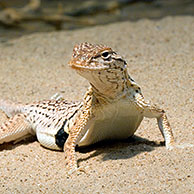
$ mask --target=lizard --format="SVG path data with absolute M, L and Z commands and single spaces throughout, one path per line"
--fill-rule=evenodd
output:
M 79 169 L 77 163 L 75 148 L 77 146 L 87 146 L 106 139 L 125 139 L 133 135 L 139 126 L 144 117 L 152 118 L 156 118 L 158 126 L 165 141 L 165 145 L 167 149 L 171 149 L 175 142 L 172 130 L 164 110 L 144 99 L 140 86 L 132 79 L 127 70 L 127 62 L 116 52 L 110 47 L 100 44 L 93 44 L 85 42 L 74 46 L 72 57 L 69 62 L 69 66 L 89 82 L 90 85 L 85 94 L 81 102 L 68 101 L 62 98 L 41 101 L 27 104 L 15 103 L 4 100 L 0 100 L 0 109 L 5 112 L 8 117 L 8 121 L 4 122 L 0 127 L 0 144 L 8 142 L 22 139 L 29 135 L 36 135 L 39 142 L 42 146 L 55 150 L 64 150 L 65 153 L 66 165 L 70 172 Z

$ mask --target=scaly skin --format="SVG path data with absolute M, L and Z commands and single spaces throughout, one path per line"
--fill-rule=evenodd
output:
M 63 99 L 45 101 L 23 105 L 1 100 L 0 103 L 0 108 L 10 117 L 8 121 L 2 124 L 0 128 L 0 144 L 5 142 L 14 141 L 22 138 L 29 134 L 36 135 L 40 144 L 51 149 L 64 149 L 68 168 L 71 172 L 77 169 L 77 163 L 75 151 L 75 146 L 86 146 L 105 139 L 123 139 L 133 135 L 142 121 L 143 117 L 156 118 L 158 123 L 159 128 L 165 140 L 165 144 L 167 148 L 171 148 L 174 143 L 174 139 L 171 128 L 166 116 L 165 111 L 146 101 L 145 100 L 138 85 L 129 75 L 127 71 L 127 65 L 126 61 L 109 47 L 101 45 L 95 45 L 87 43 L 82 43 L 74 47 L 72 58 L 69 64 L 77 73 L 88 80 L 91 86 L 88 89 L 82 102 L 68 102 Z

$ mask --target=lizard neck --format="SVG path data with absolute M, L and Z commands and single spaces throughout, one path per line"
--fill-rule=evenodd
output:
M 127 71 L 128 70 L 124 70 L 124 71 L 117 73 L 116 71 L 111 74 L 113 75 L 111 78 L 110 74 L 107 75 L 99 78 L 98 80 L 93 80 L 95 81 L 91 82 L 90 81 L 91 89 L 93 92 L 93 94 L 99 102 L 102 101 L 106 101 L 110 102 L 115 100 L 125 95 L 127 91 L 129 86 L 130 86 L 129 81 L 130 81 L 129 78 Z

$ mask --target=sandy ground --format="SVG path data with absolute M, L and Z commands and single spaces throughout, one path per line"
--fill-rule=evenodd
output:
M 79 43 L 84 41 L 107 44 L 123 55 L 127 59 L 129 74 L 141 85 L 145 98 L 158 104 L 166 110 L 178 144 L 193 143 L 194 139 L 193 117 L 194 55 L 194 17 L 170 17 L 157 21 L 143 20 L 134 23 L 128 22 L 120 23 L 74 31 L 34 34 L 0 44 L 0 98 L 6 98 L 16 101 L 27 102 L 49 98 L 57 92 L 61 92 L 66 99 L 81 100 L 88 85 L 87 81 L 80 77 L 67 66 L 68 61 L 71 57 L 72 49 L 75 43 Z M 144 119 L 137 132 L 135 139 L 117 142 L 105 142 L 86 148 L 79 148 L 76 153 L 79 159 L 79 166 L 87 167 L 87 174 L 83 173 L 79 175 L 68 176 L 65 166 L 64 153 L 46 149 L 40 146 L 36 139 L 32 139 L 16 144 L 5 144 L 0 146 L 0 193 L 123 193 L 173 193 L 180 194 L 185 193 L 189 194 L 194 193 L 194 148 L 176 149 L 169 151 L 162 145 L 163 139 L 158 129 L 155 119 Z M 0 113 L 0 123 L 5 119 L 5 115 Z

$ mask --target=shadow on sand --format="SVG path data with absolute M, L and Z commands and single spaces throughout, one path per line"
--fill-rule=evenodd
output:
M 150 141 L 147 139 L 139 137 L 140 136 L 133 136 L 124 140 L 112 140 L 102 141 L 92 145 L 85 147 L 76 147 L 76 151 L 80 152 L 81 153 L 86 153 L 93 152 L 93 153 L 86 157 L 78 160 L 78 163 L 82 162 L 99 155 L 102 155 L 102 160 L 104 161 L 109 160 L 128 159 L 143 152 L 149 152 L 154 151 L 155 147 L 159 147 L 164 146 L 164 142 L 160 142 Z M 6 150 L 10 150 L 15 149 L 15 148 L 24 144 L 27 145 L 37 140 L 35 136 L 33 136 L 25 139 L 15 144 L 13 142 L 7 143 L 0 145 L 0 151 Z
M 99 142 L 90 146 L 84 147 L 76 148 L 76 150 L 82 153 L 84 153 L 93 152 L 93 153 L 85 158 L 80 159 L 79 158 L 78 163 L 100 155 L 102 155 L 102 160 L 104 161 L 109 160 L 128 159 L 143 152 L 149 152 L 154 151 L 155 147 L 159 147 L 164 146 L 164 142 L 160 142 L 150 141 L 147 139 L 139 137 L 140 136 L 135 136 L 135 135 L 131 137 L 121 141 L 116 140 L 106 141 Z

